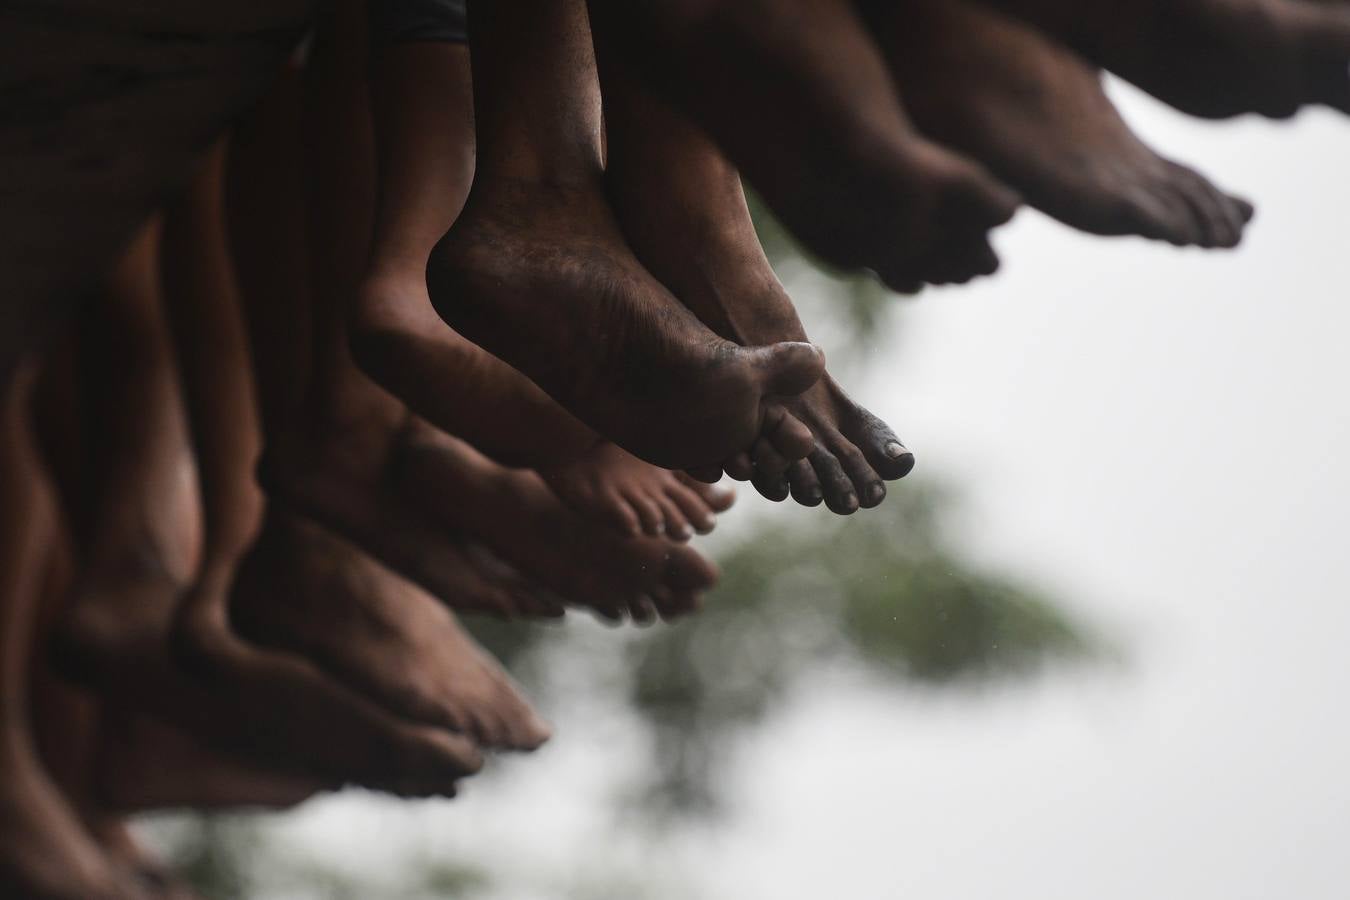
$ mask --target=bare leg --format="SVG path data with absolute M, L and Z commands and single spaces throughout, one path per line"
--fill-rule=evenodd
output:
M 285 0 L 281 2 L 104 4 L 86 0 L 39 0 L 0 8 L 0 91 L 6 98 L 0 135 L 0 276 L 6 287 L 6 302 L 0 305 L 0 371 L 6 371 L 36 340 L 54 335 L 77 298 L 98 284 L 138 225 L 169 189 L 186 181 L 199 149 L 255 98 L 302 29 L 313 0 Z
M 108 301 L 100 306 L 104 328 L 91 334 L 82 359 L 88 360 L 101 395 L 100 432 L 89 439 L 107 465 L 102 474 L 100 502 L 81 580 L 61 633 L 67 667 L 106 694 L 161 716 L 214 745 L 250 753 L 280 768 L 333 781 L 352 780 L 404 793 L 452 792 L 455 779 L 480 765 L 476 749 L 467 741 L 444 732 L 396 720 L 325 677 L 301 659 L 257 650 L 235 639 L 226 622 L 226 599 L 235 563 L 230 540 L 210 541 L 199 573 L 192 557 L 198 552 L 200 511 L 188 429 L 179 394 L 171 344 L 159 301 L 154 235 L 150 228 L 124 264 Z M 236 462 L 231 492 L 213 485 L 224 496 L 253 489 L 247 458 Z M 176 628 L 177 660 L 171 660 L 169 634 Z M 187 677 L 174 662 L 186 663 L 197 678 Z M 210 462 L 209 471 L 226 473 L 226 467 Z M 212 512 L 213 523 L 229 519 Z
M 458 217 L 472 180 L 475 159 L 468 47 L 441 41 L 377 45 L 372 62 L 376 134 L 380 153 L 379 188 L 371 263 L 356 300 L 352 345 L 362 368 L 435 426 L 464 439 L 501 463 L 525 465 L 540 471 L 563 499 L 578 511 L 630 534 L 663 533 L 680 540 L 711 528 L 715 514 L 730 502 L 725 491 L 685 484 L 672 473 L 643 462 L 598 437 L 515 370 L 455 333 L 436 314 L 427 295 L 425 272 L 432 248 Z
M 1123 2 L 1060 0 L 982 0 L 987 4 L 1018 16 L 1064 41 L 1097 65 L 1101 65 L 1184 112 L 1203 117 L 1221 118 L 1251 112 L 1273 117 L 1289 117 L 1304 105 L 1323 104 L 1350 113 L 1350 5 L 1322 0 L 1127 0 Z
M 1133 134 L 1102 89 L 1101 72 L 1028 25 L 967 0 L 924 0 L 888 10 L 878 21 L 876 29 L 917 124 L 932 138 L 977 158 L 1027 197 L 1028 202 L 1074 227 L 1100 234 L 1136 234 L 1181 245 L 1235 247 L 1253 213 L 1250 203 L 1225 194 L 1192 170 L 1160 157 Z
M 707 129 L 788 228 L 813 251 L 837 267 L 873 269 L 892 289 L 912 294 L 926 283 L 962 282 L 995 270 L 999 262 L 988 241 L 988 231 L 1010 219 L 1019 199 L 972 161 L 922 138 L 907 119 L 881 56 L 849 0 L 666 0 L 637 4 L 611 0 L 592 0 L 603 66 L 624 59 L 652 85 Z
M 741 344 L 808 340 L 791 301 L 774 274 L 756 236 L 737 172 L 703 131 L 630 78 L 612 80 L 605 96 L 610 149 L 607 179 L 610 194 L 628 240 L 643 263 L 714 331 Z M 782 402 L 791 415 L 810 429 L 815 445 L 807 460 L 789 462 L 764 441 L 726 466 L 733 478 L 750 479 L 768 499 L 783 500 L 790 494 L 806 506 L 824 502 L 834 513 L 847 514 L 879 504 L 886 494 L 883 482 L 905 476 L 915 460 L 887 425 L 853 402 L 828 374 L 803 394 Z
M 36 366 L 28 361 L 12 373 L 0 396 L 0 586 L 0 712 L 3 739 L 0 743 L 0 891 L 7 896 L 56 900 L 140 897 L 126 878 L 109 863 L 55 787 L 39 761 L 33 739 L 28 701 L 35 619 L 42 598 L 43 580 L 49 561 L 48 544 L 55 536 L 55 499 L 35 450 L 28 404 Z
M 244 121 L 230 144 L 227 184 L 229 234 L 250 335 L 267 449 L 263 468 L 271 493 L 306 511 L 457 608 L 498 614 L 562 612 L 561 607 L 539 596 L 524 579 L 510 579 L 496 569 L 489 579 L 467 560 L 460 539 L 418 515 L 382 488 L 387 449 L 408 417 L 395 403 L 391 411 L 387 397 L 371 404 L 369 390 L 350 406 L 312 386 L 316 363 L 310 267 L 310 239 L 304 187 L 307 168 L 299 124 L 304 113 L 302 72 L 290 66 L 253 114 Z M 326 333 L 333 344 L 346 340 L 340 330 L 330 327 Z M 328 347 L 327 359 L 340 358 L 336 348 Z
M 511 1 L 470 7 L 479 162 L 477 175 L 463 214 L 432 254 L 427 279 L 435 309 L 460 332 L 526 374 L 577 417 L 621 447 L 657 465 L 679 468 L 715 465 L 765 436 L 785 455 L 797 459 L 810 451 L 809 433 L 787 420 L 775 397 L 799 393 L 817 380 L 824 362 L 815 348 L 795 343 L 744 349 L 715 337 L 641 268 L 625 245 L 602 193 L 600 98 L 584 2 Z

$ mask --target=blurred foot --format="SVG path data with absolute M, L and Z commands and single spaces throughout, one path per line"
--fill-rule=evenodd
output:
M 192 887 L 146 849 L 135 837 L 126 820 L 114 817 L 97 817 L 90 826 L 99 844 L 108 856 L 133 874 L 147 895 L 155 900 L 204 900 Z
M 1121 2 L 1060 0 L 992 0 L 991 4 L 1019 16 L 1058 37 L 1088 58 L 1185 113 L 1208 118 L 1223 118 L 1250 112 L 1280 118 L 1291 116 L 1303 106 L 1320 103 L 1350 113 L 1350 6 L 1336 0 L 1132 0 Z
M 916 124 L 930 137 L 978 159 L 1045 213 L 1086 232 L 1109 235 L 1136 234 L 1182 246 L 1235 247 L 1253 213 L 1251 203 L 1223 192 L 1193 170 L 1158 156 L 1131 131 L 1102 89 L 1101 74 L 1072 52 L 1026 25 L 965 0 L 928 0 L 903 7 L 889 7 L 876 26 Z
M 484 747 L 533 751 L 549 737 L 549 730 L 498 663 L 463 631 L 447 608 L 348 544 L 297 516 L 273 513 L 257 546 L 240 570 L 231 602 L 231 616 L 243 634 L 263 645 L 296 652 L 322 666 L 336 678 L 398 715 L 414 721 L 442 725 L 467 735 Z
M 505 566 L 483 566 L 483 555 L 472 548 L 469 536 L 450 530 L 400 494 L 397 484 L 397 449 L 418 426 L 402 405 L 366 381 L 364 389 L 345 393 L 332 414 L 317 413 L 311 421 L 292 420 L 284 432 L 272 434 L 261 467 L 261 478 L 273 496 L 344 537 L 456 610 L 500 616 L 557 617 L 565 612 L 560 602 Z
M 264 766 L 214 749 L 188 734 L 142 713 L 130 712 L 120 706 L 104 704 L 101 713 L 91 793 L 97 808 L 121 815 L 169 809 L 227 810 L 241 808 L 278 810 L 292 807 L 331 787 L 333 783 Z
M 624 61 L 706 128 L 793 234 L 827 262 L 843 268 L 871 268 L 892 289 L 911 294 L 926 284 L 960 283 L 993 272 L 999 265 L 987 232 L 1012 218 L 1018 197 L 974 163 L 922 138 L 908 121 L 880 54 L 848 0 L 808 0 L 705 3 L 679 0 L 631 4 L 611 2 L 592 3 L 606 89 L 634 78 Z
M 12 734 L 5 735 L 10 748 L 1 757 L 4 767 L 0 783 L 0 854 L 0 896 L 38 900 L 150 900 L 156 895 L 140 889 L 131 871 L 120 866 L 101 851 L 43 769 L 29 747 L 19 747 Z
M 575 605 L 589 608 L 612 620 L 630 616 L 639 623 L 686 614 L 698 608 L 702 594 L 716 582 L 717 569 L 692 548 L 649 537 L 621 538 L 610 529 L 592 524 L 561 503 L 536 472 L 507 470 L 493 463 L 462 442 L 426 428 L 406 443 L 398 471 L 405 494 L 450 527 L 473 534 L 509 563 Z
M 537 467 L 540 474 L 562 501 L 577 513 L 612 528 L 621 535 L 632 537 L 644 534 L 686 543 L 695 533 L 708 534 L 716 525 L 716 514 L 730 508 L 735 492 L 728 488 L 700 483 L 675 472 L 646 463 L 611 442 L 600 442 L 580 458 L 565 464 Z

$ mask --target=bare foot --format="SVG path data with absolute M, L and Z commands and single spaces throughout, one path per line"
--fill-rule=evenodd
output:
M 1322 0 L 1129 0 L 1122 2 L 1059 0 L 991 0 L 990 4 L 1024 18 L 1067 43 L 1088 58 L 1184 112 L 1201 117 L 1220 118 L 1252 112 L 1279 118 L 1290 116 L 1306 105 L 1323 104 L 1350 113 L 1350 5 Z
M 550 731 L 497 662 L 461 629 L 450 610 L 338 538 L 299 517 L 273 512 L 260 540 L 240 570 L 231 603 L 231 615 L 243 634 L 263 645 L 293 651 L 317 662 L 338 678 L 398 714 L 417 721 L 443 725 L 471 736 L 484 747 L 532 751 L 546 740 Z
M 99 809 L 121 815 L 147 811 L 190 807 L 197 809 L 283 809 L 292 807 L 333 786 L 331 782 L 271 768 L 211 748 L 189 734 L 143 714 L 131 712 L 119 706 L 104 704 L 92 776 L 93 800 Z
M 102 853 L 45 773 L 29 749 L 12 748 L 4 754 L 5 770 L 0 782 L 0 821 L 3 825 L 4 840 L 0 840 L 0 895 L 28 900 L 147 900 L 152 894 L 139 890 L 132 875 Z
M 0 379 L 0 664 L 0 813 L 0 896 L 44 900 L 136 900 L 144 895 L 101 853 L 39 759 L 33 728 L 29 680 L 43 604 L 53 542 L 58 538 L 56 500 L 32 436 L 30 399 L 37 368 L 31 361 Z
M 727 510 L 734 500 L 734 492 L 726 488 L 700 483 L 638 459 L 612 443 L 600 442 L 581 458 L 568 463 L 536 467 L 544 479 L 564 503 L 582 515 L 610 526 L 624 536 L 664 536 L 679 542 L 689 541 L 695 533 L 708 534 L 716 525 L 716 513 Z
M 564 613 L 561 603 L 527 579 L 503 566 L 483 566 L 484 555 L 471 547 L 472 536 L 452 531 L 408 500 L 396 489 L 396 452 L 408 433 L 420 427 L 396 401 L 375 389 L 351 397 L 340 421 L 324 415 L 321 423 L 292 422 L 283 432 L 272 435 L 260 472 L 271 494 L 350 540 L 454 609 L 500 616 L 557 617 Z
M 975 163 L 922 138 L 908 121 L 882 58 L 848 0 L 794 0 L 790 2 L 694 2 L 678 0 L 636 4 L 592 2 L 606 88 L 633 79 L 629 66 L 708 130 L 787 227 L 810 249 L 835 266 L 872 269 L 894 290 L 912 294 L 926 283 L 963 282 L 995 270 L 998 263 L 987 232 L 1011 219 L 1019 199 Z
M 382 274 L 368 279 L 362 288 L 352 340 L 355 358 L 364 370 L 430 423 L 461 438 L 500 463 L 538 469 L 564 502 L 582 515 L 629 533 L 665 534 L 686 541 L 695 530 L 705 534 L 714 525 L 714 497 L 705 486 L 688 489 L 673 473 L 642 461 L 601 438 L 558 405 L 525 376 L 456 333 L 435 314 L 427 294 L 422 263 L 415 276 Z
M 464 213 L 433 252 L 427 275 L 432 300 L 441 316 L 458 331 L 522 371 L 603 436 L 651 463 L 679 469 L 718 463 L 763 437 L 788 459 L 800 459 L 810 450 L 808 433 L 793 426 L 778 400 L 804 391 L 819 378 L 825 361 L 817 347 L 800 342 L 745 349 L 715 337 L 636 262 L 624 243 L 597 181 L 592 187 L 560 188 L 540 183 L 489 177 L 477 180 Z
M 1209 247 L 1235 247 L 1254 210 L 1249 202 L 1226 194 L 1191 169 L 1158 156 L 1131 131 L 1102 89 L 1101 74 L 1075 54 L 1023 23 L 964 0 L 927 0 L 891 9 L 878 22 L 878 31 L 916 124 L 932 138 L 978 159 L 1025 195 L 1028 202 L 1069 225 L 1096 234 L 1135 234 L 1176 244 Z
M 204 900 L 189 885 L 152 854 L 136 839 L 125 819 L 108 816 L 99 816 L 89 824 L 95 836 L 108 856 L 133 873 L 148 894 L 157 900 Z
M 806 340 L 806 333 L 787 294 L 773 272 L 756 235 L 736 172 L 702 130 L 634 84 L 617 85 L 607 96 L 611 141 L 607 177 L 609 192 L 628 239 L 642 262 L 710 327 L 724 337 L 745 344 Z M 779 502 L 791 495 L 800 503 L 814 507 L 824 501 L 832 511 L 843 514 L 879 504 L 886 495 L 884 481 L 901 478 L 913 468 L 914 458 L 887 425 L 853 402 L 828 374 L 801 395 L 781 401 L 786 410 L 812 433 L 813 449 L 807 460 L 789 461 L 764 441 L 723 463 L 727 473 L 740 480 L 751 480 L 762 495 Z
M 628 615 L 639 621 L 649 621 L 657 615 L 669 618 L 693 611 L 718 576 L 714 566 L 691 548 L 652 538 L 621 538 L 608 529 L 590 524 L 562 504 L 536 473 L 503 469 L 457 439 L 426 429 L 410 440 L 403 449 L 400 482 L 410 499 L 417 500 L 429 514 L 437 516 L 448 526 L 474 534 L 517 568 L 530 574 L 572 604 L 587 607 L 613 619 Z

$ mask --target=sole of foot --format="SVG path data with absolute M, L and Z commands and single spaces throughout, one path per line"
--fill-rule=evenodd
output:
M 461 628 L 450 611 L 426 593 L 386 569 L 343 540 L 298 517 L 274 512 L 261 538 L 239 572 L 231 600 L 232 619 L 244 635 L 264 645 L 298 653 L 324 667 L 332 676 L 398 715 L 414 721 L 445 726 L 469 736 L 485 748 L 527 751 L 538 748 L 551 732 L 500 665 Z
M 599 184 L 559 187 L 481 174 L 459 219 L 433 251 L 427 275 L 431 298 L 439 314 L 456 330 L 529 376 L 557 401 L 602 436 L 644 460 L 665 468 L 684 469 L 715 464 L 765 438 L 786 458 L 801 459 L 811 450 L 809 433 L 793 427 L 777 399 L 801 393 L 817 381 L 825 368 L 823 354 L 813 345 L 795 342 L 746 349 L 716 337 L 638 264 L 624 242 Z
M 1103 90 L 1101 73 L 1076 54 L 1021 22 L 963 0 L 927 1 L 889 10 L 876 27 L 898 81 L 904 85 L 913 120 L 929 136 L 977 159 L 1024 194 L 1029 203 L 1074 228 L 1101 235 L 1133 234 L 1182 246 L 1236 247 L 1254 211 L 1249 201 L 1225 193 L 1192 169 L 1157 155 L 1132 132 Z

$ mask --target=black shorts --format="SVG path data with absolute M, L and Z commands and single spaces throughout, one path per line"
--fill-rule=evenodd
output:
M 369 0 L 370 36 L 373 43 L 438 42 L 465 43 L 467 39 L 466 0 Z

